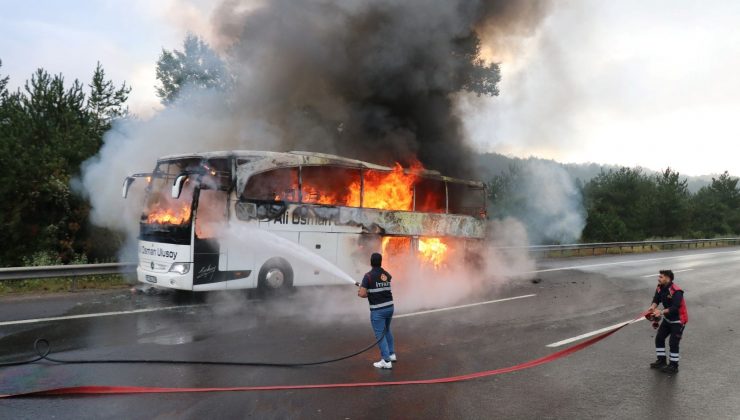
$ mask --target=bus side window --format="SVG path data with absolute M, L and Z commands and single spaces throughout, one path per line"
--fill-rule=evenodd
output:
M 298 168 L 279 168 L 276 169 L 252 175 L 249 179 L 242 194 L 242 198 L 248 200 L 298 202 Z
M 360 196 L 361 174 L 360 169 L 355 169 L 332 166 L 303 166 L 301 169 L 301 190 L 303 203 L 333 205 L 338 206 L 359 207 L 360 203 Z
M 415 211 L 419 212 L 434 213 L 444 213 L 446 209 L 446 193 L 444 181 L 434 179 L 422 178 L 414 185 L 415 199 Z
M 449 209 L 449 214 L 461 214 L 473 216 L 479 218 L 485 217 L 485 189 L 465 184 L 449 182 L 447 184 L 448 191 Z

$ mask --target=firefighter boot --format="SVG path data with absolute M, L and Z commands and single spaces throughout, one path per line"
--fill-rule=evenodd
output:
M 658 357 L 656 361 L 650 364 L 650 368 L 655 369 L 660 369 L 666 367 L 666 357 Z
M 675 374 L 679 371 L 678 366 L 678 364 L 672 361 L 669 365 L 662 367 L 661 371 L 665 373 L 671 374 Z

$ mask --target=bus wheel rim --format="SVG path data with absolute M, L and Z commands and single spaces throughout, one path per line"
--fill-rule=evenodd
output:
M 283 286 L 284 280 L 284 275 L 281 269 L 274 268 L 269 270 L 266 276 L 266 280 L 268 287 L 273 288 L 279 288 Z

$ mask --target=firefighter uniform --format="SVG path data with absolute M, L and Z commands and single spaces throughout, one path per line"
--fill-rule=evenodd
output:
M 652 302 L 657 305 L 662 304 L 664 309 L 668 309 L 668 313 L 663 315 L 663 320 L 658 329 L 655 339 L 656 354 L 658 359 L 659 364 L 662 360 L 663 365 L 668 355 L 669 366 L 673 369 L 677 371 L 679 359 L 679 345 L 685 326 L 688 321 L 688 315 L 683 290 L 676 285 L 672 281 L 664 285 L 658 285 Z M 670 335 L 669 344 L 669 354 L 666 356 L 665 339 Z

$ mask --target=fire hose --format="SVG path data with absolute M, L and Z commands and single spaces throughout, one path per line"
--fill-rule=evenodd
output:
M 64 395 L 123 394 L 178 393 L 270 391 L 309 389 L 352 388 L 410 385 L 423 385 L 458 382 L 522 370 L 548 363 L 568 356 L 574 353 L 591 346 L 615 333 L 628 325 L 640 321 L 644 318 L 649 318 L 647 312 L 634 319 L 623 323 L 612 329 L 587 340 L 546 356 L 508 367 L 453 376 L 429 379 L 346 383 L 322 384 L 282 385 L 226 387 L 207 387 L 197 388 L 179 387 L 112 386 L 98 385 L 53 388 L 13 394 L 0 395 L 0 398 L 9 398 Z M 51 360 L 47 357 L 48 353 L 33 361 L 44 359 Z M 209 364 L 232 364 L 228 362 L 210 362 Z M 89 363 L 102 363 L 100 362 L 90 361 Z
M 332 363 L 350 358 L 356 356 L 369 350 L 378 344 L 385 336 L 387 330 L 383 330 L 381 336 L 372 344 L 360 350 L 348 355 L 335 358 L 311 362 L 289 363 L 263 362 L 240 362 L 218 361 L 181 360 L 163 359 L 58 359 L 50 357 L 51 347 L 48 340 L 41 338 L 35 340 L 33 346 L 38 356 L 33 359 L 13 362 L 0 363 L 0 368 L 20 365 L 31 364 L 43 360 L 60 364 L 182 364 L 205 365 L 238 366 L 269 367 L 296 367 L 309 366 Z

